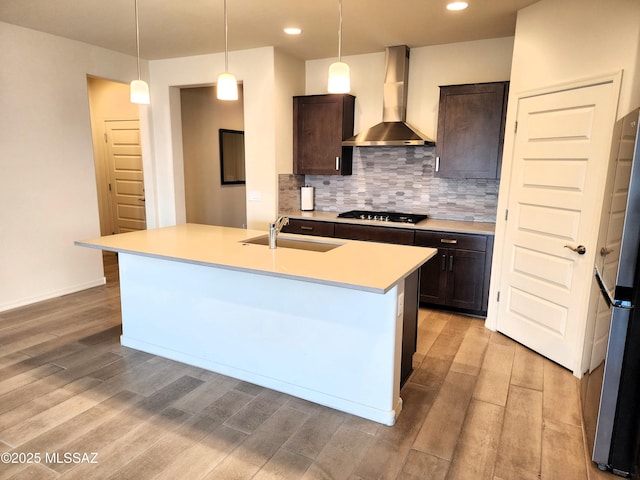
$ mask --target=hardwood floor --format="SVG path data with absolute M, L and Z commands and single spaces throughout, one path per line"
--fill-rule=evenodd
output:
M 12 453 L 0 463 L 0 479 L 253 479 L 258 480 L 329 479 L 362 480 L 385 479 L 488 479 L 495 480 L 616 478 L 599 472 L 586 460 L 579 408 L 578 382 L 570 373 L 503 336 L 485 329 L 481 319 L 421 309 L 417 367 L 402 393 L 404 408 L 395 426 L 388 427 L 234 379 L 120 346 L 119 290 L 114 262 L 107 264 L 108 285 L 0 314 L 0 452 Z

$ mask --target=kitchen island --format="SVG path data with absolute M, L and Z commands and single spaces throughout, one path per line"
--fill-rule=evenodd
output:
M 280 391 L 391 426 L 401 410 L 400 373 L 405 296 L 417 298 L 417 291 L 405 291 L 405 285 L 417 290 L 416 271 L 435 253 L 435 249 L 290 235 L 280 235 L 282 243 L 289 239 L 288 248 L 271 249 L 259 242 L 266 232 L 232 228 L 188 224 L 77 241 L 77 245 L 118 252 L 122 309 L 122 345 L 197 366 Z

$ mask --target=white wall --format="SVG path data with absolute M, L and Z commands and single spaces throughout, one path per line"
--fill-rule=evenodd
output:
M 624 69 L 618 112 L 619 119 L 640 105 L 640 2 L 632 0 L 543 0 L 520 11 L 518 15 L 511 82 L 511 98 L 519 93 L 617 72 Z
M 242 228 L 246 223 L 246 189 L 244 184 L 222 184 L 219 136 L 219 129 L 244 130 L 242 84 L 238 85 L 239 97 L 238 101 L 217 100 L 214 86 L 186 88 L 180 90 L 181 100 L 183 159 L 184 167 L 186 222 Z
M 619 118 L 640 105 L 640 2 L 633 0 L 543 0 L 518 12 L 507 119 L 507 125 L 513 125 L 516 117 L 517 99 L 525 93 L 623 71 L 617 116 Z M 497 311 L 496 295 L 501 281 L 500 276 L 503 260 L 500 254 L 504 249 L 505 221 L 501 213 L 507 208 L 514 136 L 513 128 L 506 128 L 505 135 L 502 174 L 498 204 L 498 211 L 487 324 L 491 328 L 495 328 Z
M 424 47 L 410 48 L 407 110 L 407 121 L 428 136 L 436 138 L 437 117 L 439 97 L 439 86 L 455 84 L 509 80 L 514 37 L 506 37 L 488 40 Z M 355 134 L 382 121 L 382 113 L 385 55 L 384 51 L 373 54 L 343 57 L 344 61 L 349 64 L 351 71 L 351 92 L 356 98 L 356 108 L 354 126 Z M 336 58 L 306 61 L 306 94 L 325 94 L 329 66 Z
M 305 63 L 295 59 L 276 50 L 274 58 L 275 72 L 275 86 L 274 84 L 276 125 L 278 132 L 276 136 L 276 173 L 293 173 L 293 96 L 305 94 Z M 278 181 L 277 176 L 273 180 L 276 186 Z
M 290 131 L 284 131 L 277 121 L 281 118 L 283 91 L 288 91 L 288 97 L 297 93 L 295 84 L 280 85 L 276 90 L 275 55 L 273 47 L 230 52 L 228 69 L 243 83 L 244 101 L 245 145 L 247 204 L 247 227 L 266 229 L 277 213 L 277 155 L 287 164 L 291 164 L 291 152 L 278 151 L 276 147 L 291 137 Z M 154 61 L 150 62 L 150 87 L 152 92 L 151 123 L 152 130 L 149 136 L 153 143 L 152 165 L 145 165 L 145 172 L 152 171 L 154 176 L 147 184 L 153 189 L 154 209 L 157 214 L 156 227 L 186 222 L 184 196 L 183 161 L 181 140 L 179 86 L 213 85 L 218 74 L 224 70 L 224 53 Z M 295 64 L 296 60 L 290 59 L 287 63 Z
M 0 178 L 0 311 L 89 287 L 104 282 L 100 251 L 73 246 L 74 240 L 100 236 L 100 230 L 87 87 L 87 74 L 128 83 L 137 74 L 135 58 L 85 44 L 0 22 Z

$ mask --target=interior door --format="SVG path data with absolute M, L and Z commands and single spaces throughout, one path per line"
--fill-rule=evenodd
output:
M 113 234 L 146 229 L 146 221 L 142 158 L 139 125 L 139 120 L 106 120 L 105 125 L 105 139 L 107 151 L 107 161 L 109 168 L 109 189 Z
M 571 370 L 577 370 L 579 342 L 585 325 L 594 263 L 599 219 L 614 122 L 617 91 L 612 81 L 588 86 L 521 98 L 518 103 L 517 130 L 514 145 L 512 172 L 510 180 L 508 208 L 497 323 L 497 330 Z

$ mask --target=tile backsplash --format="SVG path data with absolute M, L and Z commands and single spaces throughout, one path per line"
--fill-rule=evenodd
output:
M 390 211 L 409 213 L 427 213 L 431 218 L 470 221 L 495 222 L 499 180 L 475 179 L 448 179 L 434 177 L 435 147 L 354 147 L 353 162 L 353 172 L 351 176 L 279 175 L 279 207 L 282 212 L 298 210 L 300 200 L 299 187 L 305 184 L 315 186 L 315 209 L 319 211 L 341 212 L 354 209 Z

